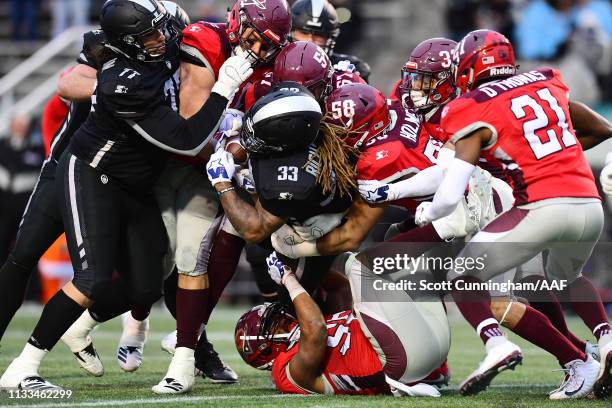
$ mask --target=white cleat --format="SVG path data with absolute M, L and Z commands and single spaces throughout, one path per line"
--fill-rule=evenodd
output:
M 595 360 L 600 361 L 600 355 L 599 348 L 598 344 L 594 343 L 589 342 L 591 341 L 586 340 L 585 343 L 585 348 L 584 353 L 586 354 L 590 354 Z
M 595 396 L 600 399 L 605 399 L 612 395 L 612 334 L 608 334 L 601 337 L 599 342 L 600 360 L 600 368 L 595 386 L 594 385 Z
M 101 360 L 92 342 L 90 335 L 91 331 L 99 324 L 91 316 L 87 309 L 73 324 L 64 334 L 61 339 L 64 344 L 66 344 L 75 357 L 81 368 L 91 375 L 98 377 L 104 375 L 104 368 Z
M 176 346 L 177 340 L 177 330 L 174 330 L 174 331 L 168 334 L 162 338 L 161 343 L 161 349 L 172 355 L 174 354 Z
M 127 312 L 122 316 L 123 322 L 123 331 L 117 350 L 117 362 L 122 370 L 128 372 L 134 372 L 142 365 L 142 355 L 149 329 L 149 318 L 142 321 L 136 320 L 132 317 L 131 312 Z
M 398 381 L 394 380 L 387 376 L 385 376 L 385 380 L 390 387 L 393 397 L 440 397 L 441 395 L 439 391 L 434 387 L 428 384 L 422 383 L 418 383 L 411 386 L 402 383 Z
M 498 336 L 490 339 L 486 344 L 486 356 L 480 363 L 477 369 L 468 376 L 460 385 L 460 394 L 465 396 L 477 394 L 487 388 L 495 376 L 501 372 L 508 369 L 513 369 L 522 362 L 522 353 L 519 347 L 502 336 Z
M 599 363 L 593 359 L 589 354 L 586 361 L 578 360 L 574 360 L 566 364 L 564 370 L 566 374 L 565 378 L 560 387 L 550 392 L 548 397 L 552 400 L 573 399 L 585 397 L 592 392 L 599 370 Z
M 167 372 L 163 379 L 156 385 L 152 387 L 152 392 L 159 394 L 181 394 L 191 391 L 195 382 L 195 365 L 194 350 L 184 347 L 178 347 L 175 351 L 174 356 Z

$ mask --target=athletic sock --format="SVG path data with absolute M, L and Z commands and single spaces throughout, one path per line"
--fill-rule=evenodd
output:
M 607 315 L 600 297 L 599 293 L 590 280 L 583 276 L 580 276 L 563 291 L 569 295 L 569 301 L 572 308 L 595 335 L 596 328 L 610 328 Z
M 454 289 L 450 292 L 455 303 L 465 319 L 474 327 L 484 344 L 486 344 L 491 338 L 503 335 L 497 321 L 494 317 L 491 308 L 490 294 L 486 291 L 482 290 L 462 290 Z M 451 282 L 454 288 L 459 281 L 464 281 L 463 289 L 468 284 L 481 282 L 478 278 L 468 276 L 457 278 Z
M 184 289 L 179 287 L 177 290 L 177 296 L 176 300 L 177 308 L 177 339 L 176 348 L 183 347 L 195 349 L 201 325 L 204 321 L 205 307 L 208 303 L 210 294 L 210 289 L 200 289 L 194 290 Z
M 64 291 L 60 289 L 50 300 L 44 308 L 41 316 L 28 342 L 35 347 L 42 350 L 51 350 L 66 331 L 81 315 L 85 309 L 72 299 L 66 295 Z
M 6 329 L 17 311 L 23 302 L 29 278 L 33 269 L 20 266 L 13 261 L 9 258 L 0 269 L 0 341 Z
M 204 318 L 203 322 L 207 324 L 211 314 L 215 307 L 225 288 L 236 272 L 236 268 L 246 241 L 240 237 L 227 232 L 221 229 L 217 234 L 211 250 L 210 258 L 208 268 L 208 273 L 211 293 L 206 307 L 204 313 Z
M 560 302 L 553 292 L 549 290 L 542 290 L 535 293 L 532 291 L 526 291 L 516 292 L 516 295 L 526 299 L 531 307 L 545 315 L 557 330 L 558 330 L 574 344 L 579 350 L 585 350 L 586 344 L 583 340 L 575 336 L 568 328 Z M 521 282 L 537 284 L 540 281 L 544 281 L 543 277 L 532 275 L 521 279 Z
M 513 332 L 537 346 L 547 351 L 556 357 L 562 366 L 571 361 L 578 359 L 585 361 L 586 357 L 583 351 L 579 349 L 567 338 L 558 330 L 554 327 L 548 318 L 544 315 L 531 307 L 527 306 L 524 314 L 512 330 Z

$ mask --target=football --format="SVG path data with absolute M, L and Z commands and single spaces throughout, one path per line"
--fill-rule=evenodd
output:
M 225 150 L 230 153 L 231 153 L 234 159 L 235 163 L 239 164 L 243 164 L 247 162 L 248 156 L 246 150 L 242 144 L 239 136 L 233 136 L 228 138 L 225 144 Z

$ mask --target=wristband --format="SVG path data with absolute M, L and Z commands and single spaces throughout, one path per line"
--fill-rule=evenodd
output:
M 230 191 L 235 190 L 235 188 L 236 187 L 232 186 L 221 190 L 222 191 L 217 191 L 217 194 L 219 198 L 222 194 L 223 194 Z
M 305 289 L 301 286 L 294 273 L 289 273 L 284 276 L 282 280 L 282 284 L 284 285 L 288 292 L 292 301 L 293 302 L 296 297 L 303 293 L 306 293 Z

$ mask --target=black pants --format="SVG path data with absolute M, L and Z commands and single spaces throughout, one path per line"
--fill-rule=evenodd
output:
M 110 286 L 113 272 L 117 270 L 128 283 L 133 302 L 137 304 L 154 303 L 162 294 L 163 266 L 162 260 L 167 248 L 167 238 L 158 207 L 152 194 L 144 193 L 139 194 L 125 190 L 118 183 L 66 151 L 60 160 L 56 182 L 59 203 L 62 211 L 68 246 L 75 275 L 72 282 L 82 293 L 95 301 Z
M 21 220 L 14 247 L 10 253 L 9 259 L 28 270 L 32 270 L 45 252 L 50 246 L 64 231 L 61 213 L 58 204 L 56 192 L 55 177 L 57 164 L 52 160 L 45 163 L 35 189 L 29 199 Z

